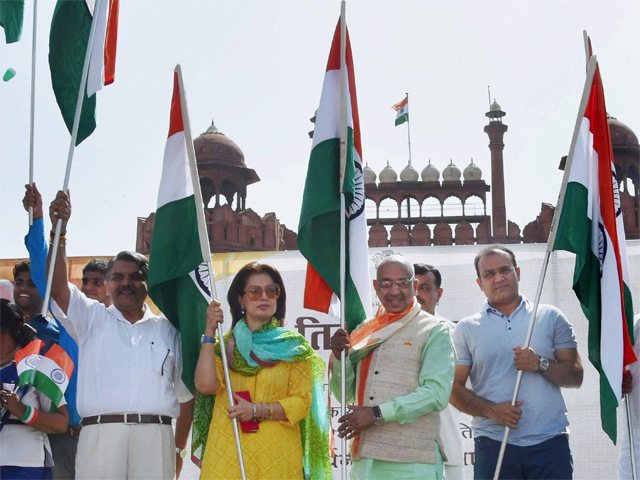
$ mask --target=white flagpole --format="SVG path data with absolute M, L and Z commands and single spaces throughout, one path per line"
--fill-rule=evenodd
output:
M 624 395 L 625 401 L 625 406 L 627 421 L 627 425 L 629 433 L 629 440 L 630 456 L 632 475 L 632 480 L 637 480 L 637 471 L 634 445 L 635 447 L 633 432 L 633 424 L 632 420 L 631 413 L 629 406 L 630 399 L 629 394 L 625 393 Z
M 196 159 L 191 132 L 187 101 L 180 64 L 175 67 L 178 78 L 182 117 L 194 195 L 200 244 L 203 259 L 206 263 L 208 268 L 211 297 L 217 300 L 217 295 L 214 278 L 209 241 L 206 230 L 206 224 L 204 216 L 204 208 L 200 185 Z M 222 325 L 218 324 L 217 329 L 219 340 L 224 373 L 229 405 L 235 405 L 230 378 Z M 233 417 L 232 422 L 241 476 L 242 480 L 246 480 L 246 477 L 237 419 Z
M 32 44 L 31 89 L 30 121 L 30 142 L 29 165 L 29 183 L 33 188 L 33 163 L 34 141 L 34 127 L 35 105 L 35 95 L 36 61 L 37 17 L 37 0 L 34 0 Z M 33 207 L 29 206 L 29 225 L 33 226 Z
M 340 193 L 340 311 L 340 328 L 344 330 L 346 321 L 346 217 L 346 211 L 344 187 L 344 179 L 347 157 L 348 126 L 347 89 L 346 50 L 346 1 L 342 0 L 341 5 L 340 30 L 340 148 L 340 177 L 339 181 Z M 346 352 L 342 349 L 341 354 L 341 416 L 346 415 Z M 341 454 L 342 458 L 341 469 L 341 480 L 347 480 L 347 440 L 344 435 L 341 439 Z
M 575 152 L 576 145 L 582 121 L 588 102 L 596 66 L 597 62 L 596 56 L 592 56 L 588 66 L 587 77 L 581 101 L 568 157 L 565 166 L 563 180 L 557 205 L 555 209 L 543 262 L 542 269 L 536 293 L 533 310 L 534 314 L 530 322 L 524 346 L 524 348 L 529 348 L 537 313 L 549 259 L 554 245 L 557 232 L 557 225 L 562 212 L 566 191 L 568 181 Z M 505 429 L 494 475 L 494 480 L 498 480 L 506 448 L 508 437 L 510 432 L 510 428 L 505 426 Z M 523 370 L 519 370 L 517 374 L 517 378 L 511 405 L 515 407 L 523 374 Z
M 68 188 L 75 145 L 86 87 L 91 51 L 92 46 L 99 15 L 99 4 L 101 0 L 96 0 L 94 11 L 84 62 L 75 113 L 71 136 L 67 163 L 62 191 L 66 192 Z M 56 223 L 54 240 L 51 253 L 50 266 L 47 277 L 46 290 L 42 310 L 42 316 L 46 317 L 50 300 L 53 278 L 58 250 L 62 224 L 61 218 Z
M 406 93 L 407 105 L 407 121 L 408 139 L 409 159 L 409 165 L 411 165 L 412 161 L 411 154 L 411 150 L 410 133 L 410 129 L 409 127 L 410 121 L 408 113 L 408 92 Z

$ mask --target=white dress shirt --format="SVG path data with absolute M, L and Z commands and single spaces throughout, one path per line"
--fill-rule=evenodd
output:
M 162 315 L 156 316 L 146 304 L 143 318 L 132 325 L 113 304 L 107 308 L 102 303 L 88 298 L 70 283 L 70 299 L 66 316 L 53 301 L 52 311 L 73 338 L 77 338 L 79 347 L 77 406 L 79 414 L 83 417 L 105 414 L 122 413 L 135 413 L 161 415 L 177 418 L 180 412 L 179 404 L 190 400 L 192 396 L 181 380 L 182 362 L 180 335 L 177 329 Z

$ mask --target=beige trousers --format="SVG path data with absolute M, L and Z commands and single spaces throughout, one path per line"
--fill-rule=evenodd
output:
M 173 479 L 175 475 L 175 441 L 171 425 L 147 424 L 129 425 L 115 424 L 90 425 L 82 428 L 80 436 L 76 460 L 76 478 L 84 480 L 95 479 Z

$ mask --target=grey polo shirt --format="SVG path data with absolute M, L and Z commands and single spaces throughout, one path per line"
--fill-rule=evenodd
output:
M 509 317 L 505 316 L 486 302 L 479 313 L 461 320 L 456 327 L 452 336 L 458 357 L 458 365 L 471 366 L 470 378 L 474 393 L 478 396 L 495 403 L 511 401 L 516 381 L 517 371 L 514 365 L 514 353 L 512 348 L 524 345 L 528 328 L 533 312 L 533 305 L 523 296 L 520 305 Z M 543 442 L 557 435 L 569 433 L 566 406 L 559 387 L 539 373 L 524 371 L 518 399 L 525 399 L 521 407 L 523 411 L 519 423 L 520 428 L 511 430 L 508 443 L 518 446 L 529 446 Z M 531 346 L 538 355 L 553 359 L 555 349 L 578 348 L 573 328 L 559 309 L 550 305 L 539 305 L 538 314 L 532 335 Z M 473 416 L 472 427 L 475 437 L 485 436 L 498 441 L 502 440 L 504 427 L 487 417 Z

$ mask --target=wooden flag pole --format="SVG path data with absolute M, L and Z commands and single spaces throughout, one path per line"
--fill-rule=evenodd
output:
M 92 46 L 99 15 L 99 2 L 107 0 L 96 0 L 94 11 L 84 62 L 76 107 L 75 111 L 69 150 L 67 163 L 62 191 L 66 192 L 68 188 L 75 145 L 86 87 L 87 80 L 87 76 L 91 54 L 91 46 Z M 62 224 L 61 218 L 57 220 L 55 228 L 55 234 L 52 248 L 44 300 L 42 310 L 42 316 L 46 317 L 50 300 L 52 284 L 58 250 Z
M 552 222 L 546 249 L 541 273 L 536 293 L 533 310 L 534 314 L 530 322 L 525 342 L 524 349 L 529 348 L 545 277 L 550 256 L 554 245 L 557 232 L 557 225 L 561 215 L 568 181 L 580 128 L 588 102 L 597 63 L 597 59 L 594 55 L 590 61 L 585 84 L 569 153 L 565 167 L 563 179 L 558 201 Z M 494 476 L 494 480 L 498 480 L 506 448 L 508 437 L 511 429 L 505 425 L 505 429 L 500 449 Z M 513 407 L 516 403 L 523 374 L 523 370 L 518 370 L 514 392 L 511 403 Z
M 30 122 L 30 140 L 29 163 L 29 183 L 33 189 L 33 173 L 34 133 L 35 100 L 36 56 L 37 30 L 37 0 L 34 0 L 32 44 L 31 86 Z M 33 226 L 33 207 L 29 206 L 29 226 Z
M 209 241 L 206 229 L 206 224 L 204 216 L 204 207 L 199 180 L 196 159 L 191 131 L 187 100 L 180 65 L 177 64 L 174 71 L 177 75 L 178 79 L 181 109 L 185 138 L 196 207 L 196 212 L 200 244 L 203 260 L 207 264 L 211 299 L 217 299 L 217 295 L 214 278 Z M 226 385 L 229 405 L 235 405 L 231 384 L 227 357 L 225 354 L 226 350 L 223 336 L 224 332 L 221 324 L 218 324 L 217 330 Z M 233 418 L 232 422 L 240 471 L 242 480 L 246 480 L 246 476 L 240 439 L 237 418 Z
M 340 28 L 340 171 L 339 183 L 340 193 L 340 328 L 345 330 L 346 318 L 346 212 L 344 186 L 344 179 L 346 167 L 347 155 L 348 127 L 347 89 L 346 50 L 346 1 L 342 0 L 341 5 Z M 344 348 L 341 352 L 341 417 L 346 415 L 346 353 Z M 341 480 L 347 480 L 347 437 L 341 436 Z

